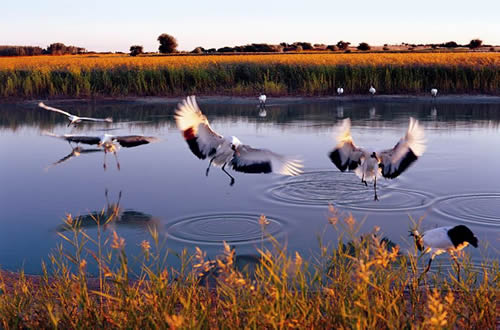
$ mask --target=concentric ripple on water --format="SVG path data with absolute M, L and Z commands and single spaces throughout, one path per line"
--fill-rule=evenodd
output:
M 296 177 L 285 177 L 267 191 L 269 198 L 282 203 L 297 205 L 324 206 L 332 204 L 336 206 L 355 210 L 378 211 L 403 211 L 429 207 L 433 202 L 434 197 L 429 193 L 394 187 L 390 185 L 390 181 L 381 178 L 377 184 L 377 189 L 379 201 L 374 201 L 374 195 L 373 184 L 363 185 L 358 177 L 352 173 L 333 171 L 318 171 L 308 172 Z
M 474 224 L 479 224 L 491 226 L 500 226 L 500 193 L 477 193 L 473 194 L 465 194 L 442 197 L 437 201 L 436 208 L 437 213 L 454 220 Z
M 263 239 L 261 226 L 259 223 L 260 214 L 244 213 L 215 213 L 211 214 L 202 214 L 176 220 L 167 227 L 168 238 L 189 243 L 210 245 L 215 244 L 220 244 L 224 241 L 232 245 L 238 245 L 259 242 Z M 272 216 L 266 216 L 269 223 L 265 229 L 265 233 L 277 237 L 282 233 L 285 223 Z

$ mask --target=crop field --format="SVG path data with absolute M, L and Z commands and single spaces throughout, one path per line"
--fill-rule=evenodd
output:
M 230 95 L 253 95 L 262 92 L 272 95 L 331 95 L 341 85 L 348 94 L 366 94 L 370 85 L 375 86 L 379 94 L 427 93 L 430 88 L 438 88 L 441 93 L 467 93 L 500 94 L 500 53 L 398 53 L 336 54 L 321 53 L 317 54 L 223 55 L 144 56 L 132 57 L 126 55 L 80 55 L 60 56 L 0 57 L 0 96 L 12 98 L 64 97 L 174 96 L 188 93 Z

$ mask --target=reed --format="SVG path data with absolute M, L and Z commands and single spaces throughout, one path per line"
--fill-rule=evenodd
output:
M 485 260 L 478 271 L 473 269 L 467 256 L 463 260 L 460 281 L 453 272 L 444 274 L 439 271 L 428 276 L 425 282 L 419 280 L 419 273 L 425 262 L 411 253 L 402 253 L 400 248 L 381 238 L 377 228 L 368 234 L 360 235 L 361 224 L 349 215 L 341 216 L 331 207 L 328 221 L 339 231 L 339 241 L 331 246 L 320 243 L 320 253 L 310 260 L 306 260 L 298 253 L 289 254 L 275 239 L 267 235 L 269 244 L 263 245 L 254 271 L 243 270 L 235 266 L 237 257 L 234 250 L 226 244 L 217 260 L 208 260 L 205 253 L 199 248 L 192 257 L 184 251 L 178 255 L 183 265 L 175 270 L 165 265 L 165 250 L 157 231 L 151 229 L 151 240 L 141 242 L 142 255 L 138 257 L 141 264 L 140 273 L 133 277 L 125 247 L 126 242 L 115 232 L 102 230 L 115 219 L 113 214 L 102 221 L 96 216 L 97 234 L 91 237 L 70 215 L 65 221 L 69 231 L 60 234 L 63 241 L 51 257 L 39 284 L 35 284 L 22 274 L 10 287 L 4 277 L 0 278 L 0 324 L 5 328 L 171 328 L 175 329 L 188 328 L 407 328 L 421 329 L 436 328 L 492 329 L 496 326 L 498 295 L 500 291 L 500 269 L 497 261 Z M 98 270 L 92 286 L 87 270 L 91 265 Z M 265 234 L 266 223 L 262 219 L 257 219 Z M 212 282 L 205 280 L 212 275 Z
M 274 96 L 291 95 L 334 95 L 337 87 L 342 86 L 347 94 L 366 94 L 369 86 L 374 85 L 380 94 L 428 93 L 431 88 L 438 88 L 439 92 L 448 94 L 465 93 L 500 94 L 500 53 L 433 53 L 411 54 L 318 54 L 178 56 L 154 56 L 144 57 L 76 55 L 72 56 L 0 57 L 0 96 L 7 98 L 46 98 L 69 97 L 74 98 L 144 96 L 177 96 L 189 94 L 207 94 L 248 96 L 263 92 Z

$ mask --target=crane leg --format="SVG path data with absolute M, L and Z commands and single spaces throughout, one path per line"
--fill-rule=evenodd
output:
M 208 166 L 206 170 L 206 176 L 208 176 L 211 165 L 215 157 L 211 158 L 211 159 Z
M 116 151 L 113 152 L 116 162 L 117 166 L 117 169 L 120 170 L 120 165 L 117 155 Z
M 106 169 L 107 166 L 106 165 L 106 157 L 107 153 L 108 152 L 104 151 L 104 158 L 103 167 L 105 171 Z
M 380 200 L 378 199 L 377 190 L 377 180 L 375 176 L 374 183 L 374 191 L 375 195 L 374 196 L 374 200 L 376 201 Z
M 222 167 L 222 171 L 228 175 L 231 179 L 230 184 L 230 186 L 234 185 L 235 181 L 234 177 L 229 174 L 225 169 L 226 162 Z

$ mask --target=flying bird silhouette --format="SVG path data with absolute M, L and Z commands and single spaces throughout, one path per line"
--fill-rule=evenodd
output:
M 159 141 L 156 137 L 151 137 L 139 135 L 115 136 L 116 135 L 105 134 L 101 137 L 95 136 L 81 136 L 64 134 L 66 135 L 59 135 L 49 132 L 43 132 L 43 134 L 68 141 L 68 143 L 76 143 L 77 145 L 80 143 L 91 145 L 96 145 L 104 150 L 104 161 L 103 166 L 106 170 L 106 157 L 107 153 L 113 153 L 117 164 L 117 168 L 120 169 L 120 164 L 118 160 L 117 153 L 120 147 L 130 148 Z
M 113 122 L 112 118 L 108 118 L 100 119 L 102 118 L 81 117 L 77 116 L 69 113 L 60 109 L 55 108 L 53 107 L 47 106 L 42 102 L 41 101 L 38 105 L 42 108 L 51 111 L 60 113 L 68 117 L 69 121 L 68 127 L 71 125 L 77 126 L 75 125 L 83 121 L 104 122 L 111 123 Z
M 206 170 L 207 177 L 212 164 L 221 168 L 224 173 L 230 177 L 230 185 L 233 185 L 235 180 L 233 176 L 226 171 L 225 166 L 229 165 L 233 170 L 246 173 L 275 173 L 294 176 L 302 173 L 302 165 L 301 161 L 275 153 L 269 150 L 252 148 L 251 146 L 242 144 L 240 140 L 233 136 L 225 137 L 216 132 L 212 129 L 206 116 L 202 113 L 197 104 L 194 96 L 189 96 L 180 104 L 179 104 L 175 114 L 175 118 L 178 129 L 181 131 L 190 149 L 194 155 L 201 159 L 210 158 L 209 164 Z
M 381 176 L 390 179 L 394 179 L 402 173 L 425 152 L 425 138 L 423 129 L 419 126 L 418 121 L 410 117 L 410 122 L 406 133 L 392 149 L 375 152 L 370 150 L 357 147 L 354 142 L 350 132 L 351 124 L 350 119 L 348 118 L 343 120 L 343 124 L 339 127 L 340 133 L 337 137 L 337 146 L 329 153 L 329 157 L 339 170 L 343 172 L 347 170 L 354 171 L 365 185 L 369 182 L 374 182 L 374 190 L 375 194 L 374 199 L 378 200 L 376 187 L 377 179 Z

